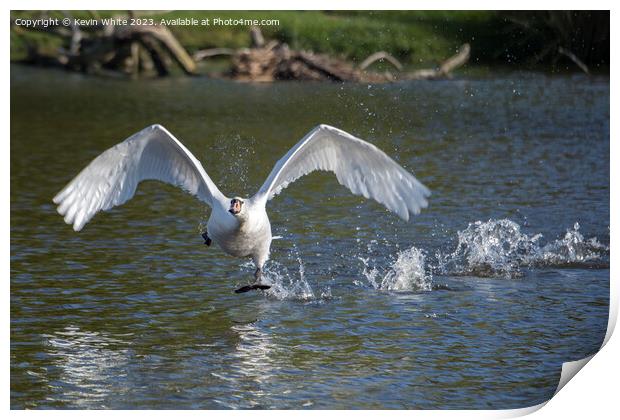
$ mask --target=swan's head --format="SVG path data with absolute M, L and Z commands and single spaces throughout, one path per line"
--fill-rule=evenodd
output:
M 235 197 L 231 199 L 229 211 L 232 215 L 237 217 L 242 215 L 245 214 L 245 204 L 244 200 L 239 197 Z

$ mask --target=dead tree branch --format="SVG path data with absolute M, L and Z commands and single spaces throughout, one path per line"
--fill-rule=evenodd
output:
M 566 56 L 567 57 L 572 61 L 585 73 L 589 75 L 590 74 L 589 69 L 576 55 L 569 50 L 566 49 L 560 46 L 558 49 L 559 53 Z
M 193 54 L 193 59 L 197 62 L 209 58 L 216 56 L 225 55 L 229 56 L 235 54 L 235 50 L 228 48 L 212 48 L 208 49 L 200 50 Z
M 408 75 L 407 79 L 419 80 L 420 79 L 434 79 L 447 78 L 451 77 L 451 72 L 456 69 L 464 65 L 469 59 L 471 50 L 470 45 L 467 43 L 460 47 L 458 53 L 444 61 L 437 69 L 426 69 L 418 70 Z
M 364 70 L 368 67 L 373 63 L 377 61 L 382 61 L 384 60 L 392 64 L 397 70 L 402 71 L 403 67 L 401 63 L 394 57 L 388 53 L 384 51 L 380 51 L 372 54 L 365 59 L 359 66 L 359 70 Z
M 29 48 L 30 56 L 27 61 L 34 63 L 62 66 L 73 70 L 108 74 L 115 71 L 127 74 L 134 75 L 144 72 L 156 72 L 160 77 L 169 74 L 172 61 L 176 62 L 186 74 L 196 74 L 196 63 L 166 26 L 119 26 L 97 23 L 83 28 L 73 24 L 68 28 L 60 26 L 37 27 L 25 29 L 14 25 L 12 29 L 19 33 L 27 31 L 44 31 L 64 39 L 66 47 L 58 51 L 57 55 L 46 57 L 39 54 L 36 48 Z M 69 12 L 62 12 L 73 21 Z

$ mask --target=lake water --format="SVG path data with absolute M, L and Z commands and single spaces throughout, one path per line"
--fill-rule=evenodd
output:
M 299 408 L 322 409 L 359 408 L 503 409 L 530 406 L 550 399 L 557 385 L 562 362 L 583 358 L 599 349 L 607 327 L 609 295 L 609 78 L 512 73 L 493 77 L 371 85 L 320 83 L 241 84 L 197 78 L 133 81 L 106 79 L 13 65 L 11 73 L 11 408 Z M 407 224 L 376 203 L 351 195 L 332 175 L 318 172 L 297 181 L 268 205 L 275 236 L 266 279 L 274 285 L 270 291 L 236 295 L 233 290 L 251 279 L 253 265 L 205 245 L 200 235 L 210 212 L 207 206 L 173 187 L 150 181 L 142 183 L 133 201 L 96 217 L 77 234 L 56 213 L 51 198 L 96 155 L 155 121 L 169 128 L 201 161 L 224 194 L 250 196 L 258 189 L 278 158 L 319 122 L 337 126 L 377 145 L 411 171 L 432 190 L 429 208 Z

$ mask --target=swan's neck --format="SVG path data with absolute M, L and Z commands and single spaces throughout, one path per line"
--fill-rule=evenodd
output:
M 248 226 L 249 224 L 249 218 L 247 212 L 243 213 L 245 214 L 240 214 L 236 216 L 235 217 L 238 227 L 238 229 L 242 230 Z

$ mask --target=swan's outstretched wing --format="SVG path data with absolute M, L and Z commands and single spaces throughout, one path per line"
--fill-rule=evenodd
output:
M 256 195 L 257 199 L 269 200 L 295 180 L 315 170 L 333 171 L 340 183 L 350 189 L 352 193 L 376 200 L 391 211 L 397 213 L 403 220 L 409 220 L 410 214 L 417 214 L 428 204 L 426 198 L 431 192 L 411 174 L 378 148 L 339 129 L 325 125 L 319 125 L 310 132 L 283 157 L 278 161 L 269 176 Z
M 96 158 L 73 179 L 66 187 L 55 196 L 53 200 L 58 206 L 58 210 L 67 224 L 73 224 L 73 229 L 78 232 L 99 210 L 106 210 L 124 203 L 133 197 L 137 186 L 142 180 L 157 180 L 178 186 L 213 207 L 213 200 L 223 199 L 223 195 L 209 177 L 198 160 L 192 155 L 186 147 L 161 125 L 156 124 L 146 128 L 104 152 Z

